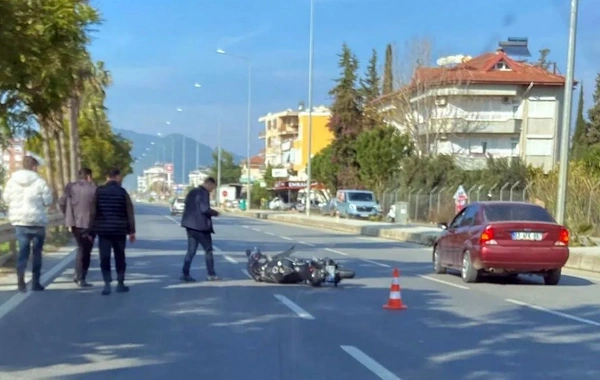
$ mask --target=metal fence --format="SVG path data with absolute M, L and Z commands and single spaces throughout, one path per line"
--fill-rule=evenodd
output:
M 391 188 L 384 191 L 381 202 L 385 214 L 395 202 L 408 202 L 408 216 L 411 223 L 436 223 L 442 221 L 449 221 L 455 216 L 455 203 L 454 196 L 459 186 L 448 186 L 431 189 L 417 189 Z M 555 190 L 538 187 L 533 182 L 527 184 L 517 183 L 500 183 L 492 185 L 474 184 L 462 184 L 470 202 L 489 200 L 500 201 L 522 201 L 543 204 L 550 212 L 554 213 L 556 197 Z M 600 233 L 600 186 L 593 186 L 584 193 L 579 189 L 570 189 L 567 207 L 567 217 L 571 225 L 578 229 L 595 229 L 596 234 Z M 589 225 L 585 228 L 581 225 Z

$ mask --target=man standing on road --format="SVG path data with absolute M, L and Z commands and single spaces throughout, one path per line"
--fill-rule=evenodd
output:
M 46 210 L 53 203 L 53 194 L 47 183 L 37 172 L 40 163 L 32 156 L 24 156 L 23 161 L 23 169 L 14 172 L 7 182 L 3 195 L 3 199 L 8 208 L 8 220 L 15 228 L 15 233 L 18 244 L 18 255 L 16 268 L 18 280 L 18 290 L 25 293 L 27 289 L 25 278 L 25 274 L 30 254 L 33 254 L 32 271 L 32 291 L 43 291 L 44 289 L 40 282 L 42 262 L 42 254 L 46 232 L 46 226 L 48 222 Z
M 195 279 L 190 276 L 190 267 L 199 245 L 201 245 L 205 253 L 205 257 L 207 272 L 207 281 L 214 281 L 220 279 L 215 275 L 213 254 L 212 237 L 213 231 L 212 217 L 219 216 L 218 212 L 210 208 L 210 193 L 217 187 L 214 178 L 210 177 L 205 179 L 202 185 L 190 191 L 186 197 L 181 226 L 186 228 L 188 244 L 187 252 L 185 256 L 182 272 L 181 280 L 187 282 L 195 282 Z
M 81 287 L 92 287 L 86 280 L 90 264 L 91 256 L 91 252 L 93 248 L 95 236 L 88 231 L 93 199 L 96 190 L 96 186 L 92 181 L 92 171 L 88 168 L 81 168 L 78 174 L 79 180 L 67 185 L 63 195 L 59 200 L 59 205 L 65 217 L 65 224 L 69 228 L 75 239 L 78 247 L 78 251 L 75 261 L 75 275 L 73 280 Z
M 125 248 L 128 234 L 130 243 L 135 242 L 135 219 L 133 203 L 128 193 L 121 185 L 122 179 L 120 169 L 113 169 L 108 173 L 107 184 L 97 187 L 92 205 L 90 233 L 98 236 L 99 242 L 100 264 L 102 275 L 105 284 L 101 295 L 109 295 L 111 291 L 112 274 L 111 269 L 111 250 L 114 251 L 115 267 L 117 275 L 117 283 L 116 292 L 120 293 L 129 292 L 129 287 L 124 284 L 126 268 Z

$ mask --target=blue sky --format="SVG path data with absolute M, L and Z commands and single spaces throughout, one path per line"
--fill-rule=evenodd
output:
M 299 101 L 307 101 L 309 0 L 95 0 L 94 4 L 101 10 L 105 21 L 96 34 L 92 49 L 95 59 L 105 61 L 115 80 L 108 93 L 108 106 L 113 127 L 147 133 L 183 133 L 211 146 L 217 146 L 217 121 L 222 121 L 223 147 L 245 155 L 246 135 L 247 65 L 242 61 L 216 53 L 217 47 L 251 59 L 253 68 L 252 119 L 252 152 L 257 152 L 264 144 L 255 137 L 262 128 L 257 118 L 269 112 L 296 107 Z M 359 57 L 363 70 L 373 48 L 377 49 L 382 59 L 386 43 L 395 43 L 399 60 L 404 56 L 403 48 L 410 40 L 428 38 L 433 44 L 433 58 L 454 54 L 476 55 L 496 48 L 499 41 L 511 37 L 528 37 L 533 57 L 541 47 L 552 49 L 551 58 L 564 74 L 568 36 L 569 0 L 504 0 L 500 2 L 488 0 L 421 0 L 417 2 L 398 0 L 315 0 L 315 47 L 314 104 L 331 104 L 327 93 L 338 75 L 337 55 L 345 41 Z M 600 47 L 596 30 L 600 20 L 600 8 L 594 5 L 597 0 L 580 0 L 580 7 L 576 78 L 586 83 L 586 107 L 590 104 L 593 81 L 600 68 Z M 194 87 L 195 81 L 203 86 L 199 89 Z

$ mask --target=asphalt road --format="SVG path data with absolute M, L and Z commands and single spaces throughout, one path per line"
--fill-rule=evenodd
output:
M 186 244 L 177 218 L 168 216 L 166 207 L 137 204 L 138 242 L 128 248 L 128 294 L 99 295 L 101 280 L 96 256 L 92 264 L 91 280 L 96 287 L 79 291 L 72 282 L 72 254 L 45 275 L 49 288 L 43 293 L 14 294 L 0 306 L 0 379 L 247 379 L 278 380 L 333 379 L 359 380 L 372 379 L 401 380 L 426 379 L 600 379 L 600 320 L 598 300 L 600 279 L 565 276 L 559 287 L 542 286 L 540 280 L 526 278 L 511 282 L 494 279 L 466 286 L 457 275 L 431 275 L 430 248 L 252 219 L 223 216 L 216 221 L 217 271 L 224 281 L 212 283 L 181 284 L 178 280 Z M 256 246 L 267 252 L 283 251 L 294 243 L 300 256 L 329 256 L 356 270 L 358 278 L 341 283 L 340 287 L 279 286 L 253 283 L 244 271 L 244 250 Z M 391 311 L 381 308 L 388 298 L 392 269 L 400 268 L 403 301 L 409 306 L 405 311 Z M 200 280 L 206 277 L 202 253 L 198 254 L 191 273 Z

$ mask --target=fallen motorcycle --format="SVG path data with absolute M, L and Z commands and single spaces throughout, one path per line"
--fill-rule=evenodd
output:
M 271 256 L 263 253 L 256 247 L 252 250 L 247 249 L 246 254 L 248 260 L 247 267 L 248 274 L 256 281 L 260 282 L 282 284 L 294 284 L 305 283 L 314 287 L 318 287 L 325 283 L 330 283 L 336 286 L 340 283 L 342 279 L 351 279 L 355 277 L 355 271 L 343 268 L 333 260 L 329 258 L 314 258 L 310 260 L 290 257 L 296 246 L 292 246 L 291 248 L 281 253 Z

